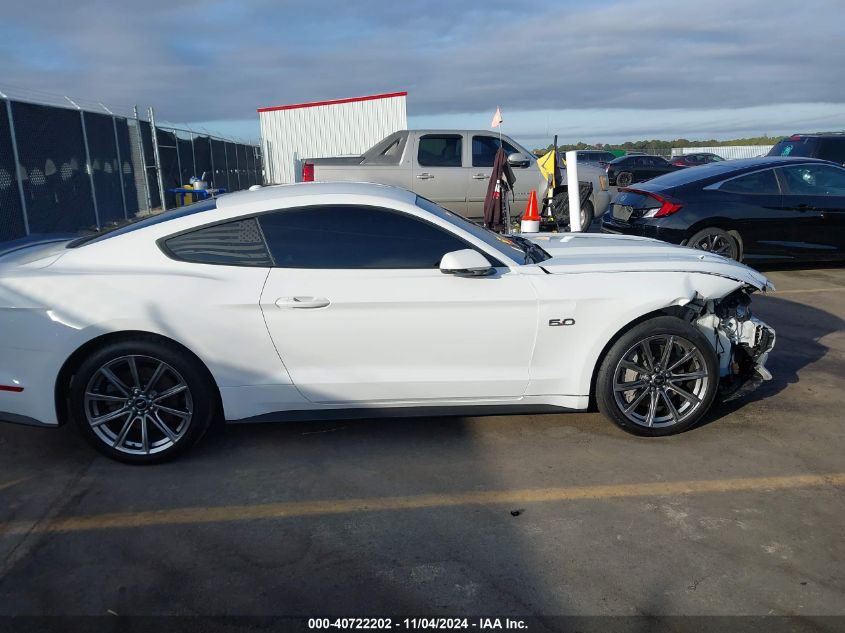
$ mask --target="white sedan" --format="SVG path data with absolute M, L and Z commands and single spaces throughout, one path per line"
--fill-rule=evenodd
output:
M 173 457 L 199 440 L 212 421 L 244 422 L 382 416 L 585 410 L 593 403 L 623 429 L 651 437 L 679 432 L 699 422 L 716 397 L 736 397 L 768 376 L 763 364 L 774 342 L 774 331 L 750 315 L 748 294 L 771 287 L 765 277 L 747 267 L 715 255 L 645 239 L 606 235 L 498 236 L 408 191 L 380 185 L 347 183 L 307 183 L 235 193 L 74 240 L 28 241 L 7 244 L 0 259 L 0 420 L 49 427 L 72 421 L 95 447 L 112 458 L 143 464 Z

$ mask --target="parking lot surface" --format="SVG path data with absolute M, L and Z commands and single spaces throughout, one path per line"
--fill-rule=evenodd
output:
M 390 615 L 639 615 L 644 614 L 845 615 L 845 327 L 845 268 L 816 268 L 771 271 L 778 292 L 753 299 L 754 312 L 777 329 L 778 341 L 768 366 L 775 377 L 744 401 L 714 409 L 703 426 L 675 437 L 648 440 L 627 435 L 597 413 L 326 422 L 230 427 L 211 436 L 178 462 L 143 468 L 117 464 L 95 454 L 69 426 L 55 431 L 0 424 L 0 615 L 61 614 Z

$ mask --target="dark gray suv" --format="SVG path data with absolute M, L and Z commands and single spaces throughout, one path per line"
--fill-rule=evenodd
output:
M 795 134 L 777 143 L 767 155 L 772 156 L 806 157 L 822 159 L 845 165 L 845 133 L 831 133 L 827 134 Z
M 608 163 L 616 158 L 616 155 L 608 151 L 600 150 L 577 150 L 577 159 L 579 163 L 589 163 L 598 165 L 605 167 Z

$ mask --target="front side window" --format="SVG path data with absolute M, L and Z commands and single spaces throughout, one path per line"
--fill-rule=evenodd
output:
M 779 194 L 779 187 L 773 169 L 768 169 L 744 175 L 724 182 L 718 189 L 732 193 L 747 194 Z
M 460 167 L 462 163 L 462 135 L 425 135 L 420 138 L 418 150 L 418 162 L 419 166 L 440 167 Z
M 828 165 L 795 165 L 781 168 L 787 188 L 786 194 L 794 195 L 839 196 L 845 196 L 845 170 Z
M 161 243 L 164 251 L 174 259 L 196 263 L 223 265 L 268 267 L 272 265 L 271 258 L 255 217 L 208 226 L 187 232 L 165 239 Z
M 374 207 L 347 205 L 329 205 L 289 209 L 261 215 L 259 221 L 276 266 L 284 268 L 335 269 L 436 269 L 445 253 L 472 247 L 461 239 L 445 230 L 413 216 L 396 211 Z
M 472 167 L 492 167 L 494 163 L 495 157 L 500 145 L 499 139 L 491 136 L 474 136 L 472 142 Z M 514 153 L 520 153 L 520 151 L 503 139 L 502 146 L 508 156 Z

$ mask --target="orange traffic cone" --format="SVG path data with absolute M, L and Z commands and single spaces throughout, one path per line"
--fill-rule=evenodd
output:
M 538 212 L 538 208 L 536 192 L 532 190 L 529 195 L 527 206 L 521 222 L 521 226 L 520 229 L 521 233 L 537 233 L 540 229 L 540 217 Z

